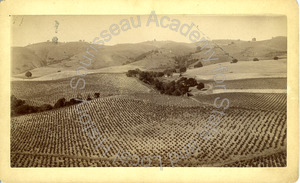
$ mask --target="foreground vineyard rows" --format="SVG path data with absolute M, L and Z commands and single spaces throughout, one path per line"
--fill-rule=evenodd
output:
M 112 159 L 119 150 L 126 151 L 140 156 L 138 157 L 161 155 L 163 166 L 171 166 L 168 157 L 168 153 L 184 149 L 184 145 L 188 144 L 191 140 L 198 140 L 199 152 L 194 154 L 188 160 L 181 160 L 174 166 L 203 166 L 210 163 L 241 159 L 246 156 L 261 156 L 261 160 L 249 160 L 233 164 L 230 166 L 240 166 L 245 164 L 249 166 L 260 166 L 256 161 L 269 162 L 261 166 L 266 165 L 286 166 L 285 158 L 281 159 L 284 155 L 276 156 L 265 156 L 271 151 L 277 151 L 286 148 L 286 111 L 281 107 L 273 111 L 264 106 L 262 110 L 255 108 L 229 108 L 226 113 L 211 140 L 204 141 L 199 139 L 199 132 L 204 129 L 211 111 L 214 107 L 194 105 L 190 106 L 171 105 L 162 105 L 146 99 L 132 99 L 132 97 L 110 97 L 93 100 L 90 104 L 86 104 L 82 108 L 87 109 L 100 133 L 105 137 L 112 147 L 108 154 L 108 158 L 103 158 L 101 149 L 94 149 L 93 142 L 82 129 L 85 126 L 78 122 L 79 117 L 75 110 L 75 106 L 35 114 L 31 114 L 12 118 L 11 123 L 11 167 L 70 166 L 132 166 L 128 163 L 122 163 L 118 161 L 112 165 Z M 274 96 L 264 99 L 271 100 L 282 101 L 287 99 Z M 159 166 L 159 161 L 153 161 L 151 166 Z

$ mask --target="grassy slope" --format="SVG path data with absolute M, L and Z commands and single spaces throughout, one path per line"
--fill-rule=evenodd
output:
M 255 78 L 278 77 L 286 77 L 287 69 L 287 63 L 286 59 L 282 59 L 278 60 L 261 60 L 256 62 L 252 61 L 240 61 L 234 64 L 228 62 L 224 63 L 214 64 L 198 68 L 186 70 L 188 71 L 182 75 L 188 77 L 196 77 L 197 79 L 212 80 L 215 74 L 222 71 L 214 72 L 214 71 L 222 66 L 227 67 L 227 71 L 223 71 L 224 74 L 227 80 L 242 79 Z M 220 79 L 222 78 L 217 78 Z
M 212 53 L 205 54 L 208 48 L 205 48 L 201 53 L 194 53 L 195 51 L 196 45 L 191 43 L 181 43 L 169 41 L 162 41 L 158 42 L 154 41 L 132 44 L 122 44 L 100 48 L 98 52 L 96 52 L 90 49 L 95 56 L 93 64 L 91 65 L 89 69 L 97 69 L 114 66 L 122 66 L 123 64 L 127 64 L 146 69 L 163 69 L 174 66 L 173 56 L 184 55 L 192 53 L 191 58 L 203 59 L 208 57 Z M 44 66 L 48 66 L 60 70 L 76 69 L 79 65 L 79 61 L 84 61 L 83 55 L 87 55 L 85 52 L 87 48 L 86 42 L 74 42 L 54 44 L 50 42 L 29 45 L 23 48 L 12 48 L 12 73 L 16 74 Z M 279 56 L 286 53 L 286 37 L 276 37 L 276 38 L 269 40 L 253 42 L 239 41 L 234 41 L 234 44 L 227 44 L 228 41 L 223 41 L 217 40 L 211 43 L 215 52 L 214 56 L 220 59 L 217 61 L 207 62 L 203 62 L 204 65 L 209 65 L 215 63 L 231 61 L 232 57 L 238 58 L 240 60 L 251 60 L 255 57 L 262 59 L 270 59 L 275 56 Z M 150 54 L 140 60 L 135 60 L 140 56 L 152 50 L 159 50 L 161 54 Z M 222 50 L 217 47 L 221 46 Z

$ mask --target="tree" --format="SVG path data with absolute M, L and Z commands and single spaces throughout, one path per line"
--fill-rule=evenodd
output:
M 259 61 L 259 59 L 258 58 L 254 58 L 253 61 Z
M 233 59 L 231 63 L 237 63 L 239 61 L 237 59 Z
M 272 59 L 276 60 L 280 59 L 276 56 Z
M 25 74 L 25 76 L 29 78 L 30 77 L 32 76 L 32 73 L 29 71 L 28 70 Z
M 186 72 L 187 68 L 185 67 L 181 67 L 180 69 L 180 73 Z
M 90 94 L 88 94 L 87 98 L 87 102 L 88 101 L 92 100 Z
M 94 93 L 94 98 L 99 98 L 100 97 L 100 93 Z
M 256 41 L 256 38 L 252 38 L 252 41 Z
M 205 86 L 203 85 L 205 84 L 200 82 L 197 86 L 197 89 L 200 90 L 204 88 Z
M 23 100 L 17 99 L 13 94 L 11 97 L 11 108 L 12 110 L 17 107 L 22 105 L 26 102 Z
M 54 108 L 60 108 L 65 106 L 66 100 L 65 98 L 62 98 L 60 99 L 55 103 Z
M 175 96 L 180 96 L 181 94 L 181 92 L 177 89 L 171 94 Z
M 197 81 L 193 78 L 190 78 L 185 81 L 185 85 L 189 87 L 192 87 L 197 85 Z
M 173 74 L 172 70 L 168 69 L 167 68 L 164 72 L 164 75 L 165 73 L 168 77 L 173 75 Z

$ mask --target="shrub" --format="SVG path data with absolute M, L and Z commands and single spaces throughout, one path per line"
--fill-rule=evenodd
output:
M 13 109 L 24 104 L 26 102 L 23 100 L 17 99 L 13 94 L 11 97 L 11 108 Z
M 76 100 L 73 98 L 71 99 L 70 99 L 69 103 L 71 104 L 69 105 L 74 105 L 82 102 L 78 101 L 80 100 Z
M 136 70 L 127 70 L 129 71 L 125 74 L 129 77 L 133 77 L 134 76 L 135 77 L 139 72 Z
M 65 98 L 62 98 L 60 99 L 55 103 L 54 108 L 60 108 L 65 106 L 66 100 Z
M 165 75 L 164 74 L 163 72 L 158 72 L 157 77 L 161 77 Z
M 197 85 L 197 81 L 193 78 L 190 78 L 185 81 L 185 85 L 189 87 L 192 87 Z
M 272 59 L 276 60 L 280 59 L 276 56 Z
M 205 84 L 200 82 L 197 86 L 197 89 L 200 90 L 204 88 L 205 86 L 203 85 Z
M 87 98 L 87 102 L 88 101 L 92 100 L 90 94 L 88 94 Z
M 181 67 L 180 69 L 180 73 L 186 72 L 187 68 L 185 67 Z
M 195 68 L 203 67 L 203 65 L 200 60 L 198 63 L 194 65 L 194 69 Z
M 259 61 L 259 59 L 258 58 L 254 58 L 253 61 Z
M 30 77 L 32 76 L 32 73 L 29 71 L 28 70 L 25 74 L 25 76 L 29 78 Z
M 171 94 L 175 96 L 180 96 L 181 94 L 180 90 L 177 89 Z
M 237 59 L 233 59 L 231 63 L 237 63 L 239 61 Z
M 94 98 L 99 98 L 100 97 L 100 93 L 94 93 Z

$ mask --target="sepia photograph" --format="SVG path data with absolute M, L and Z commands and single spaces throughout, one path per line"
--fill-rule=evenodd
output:
M 147 14 L 131 15 L 10 15 L 11 40 L 10 101 L 10 164 L 11 168 L 56 167 L 156 167 L 162 171 L 167 167 L 287 167 L 287 65 L 289 61 L 287 46 L 287 17 L 283 15 L 202 15 L 158 14 L 154 10 Z

